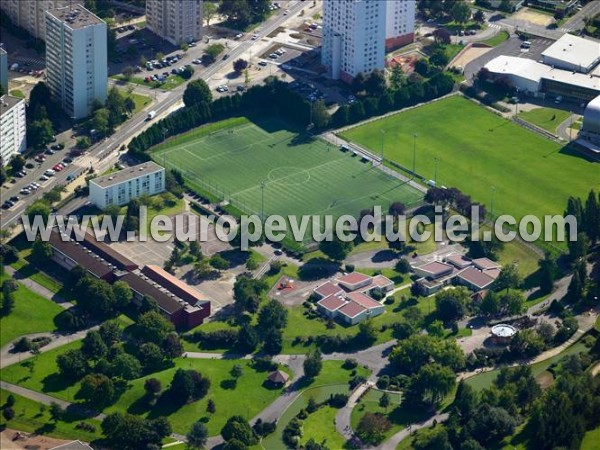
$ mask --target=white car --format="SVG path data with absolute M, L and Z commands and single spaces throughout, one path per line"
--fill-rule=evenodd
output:
M 253 40 L 257 40 L 259 36 L 256 34 L 254 34 L 251 39 Z
M 243 33 L 239 33 L 235 35 L 235 39 L 241 39 L 243 37 Z
M 45 175 L 41 175 L 39 179 L 42 181 L 47 181 L 49 178 Z

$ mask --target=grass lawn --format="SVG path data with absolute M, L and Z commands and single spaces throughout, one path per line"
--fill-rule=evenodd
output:
M 343 133 L 343 137 L 371 149 L 380 149 L 381 129 L 386 130 L 385 153 L 388 159 L 407 167 L 412 167 L 413 147 L 413 133 L 417 133 L 416 148 L 416 171 L 426 179 L 433 179 L 435 172 L 435 158 L 439 158 L 438 183 L 450 187 L 456 187 L 473 197 L 475 201 L 490 205 L 492 185 L 496 188 L 494 211 L 498 214 L 511 214 L 519 218 L 530 213 L 539 216 L 547 214 L 562 214 L 569 196 L 573 195 L 585 198 L 591 188 L 600 189 L 600 178 L 595 164 L 569 154 L 558 145 L 497 116 L 465 98 L 457 95 L 351 129 Z M 559 179 L 569 182 L 557 183 Z
M 558 126 L 569 117 L 570 112 L 559 109 L 547 107 L 533 109 L 520 113 L 519 117 L 524 120 L 555 134 Z
M 100 421 L 92 419 L 86 419 L 70 412 L 65 414 L 63 419 L 55 423 L 52 423 L 48 406 L 42 404 L 16 394 L 12 394 L 15 399 L 15 404 L 13 408 L 16 414 L 14 418 L 7 422 L 3 416 L 0 419 L 0 427 L 8 427 L 30 433 L 40 434 L 60 439 L 75 440 L 77 439 L 89 442 L 101 438 L 102 436 L 100 425 Z M 96 428 L 96 432 L 91 432 L 76 428 L 76 425 L 82 422 L 92 425 Z M 0 390 L 0 404 L 4 405 L 10 392 L 4 390 Z
M 140 94 L 133 92 L 129 93 L 125 92 L 124 95 L 132 98 L 135 103 L 135 108 L 132 114 L 135 115 L 140 111 L 146 106 L 152 103 L 151 97 Z
M 23 92 L 21 90 L 15 89 L 16 90 L 11 90 L 10 93 L 11 96 L 23 99 L 25 98 L 25 96 Z
M 54 319 L 64 310 L 53 302 L 31 291 L 23 285 L 19 285 L 18 290 L 14 292 L 14 297 L 15 303 L 13 311 L 7 316 L 0 318 L 0 347 L 3 347 L 20 336 L 33 333 L 44 332 L 50 332 L 56 330 L 56 325 Z M 5 279 L 3 275 L 0 279 Z
M 481 42 L 481 43 L 486 44 L 493 47 L 497 46 L 506 41 L 510 36 L 508 32 L 503 30 L 498 33 L 492 37 Z
M 581 445 L 581 450 L 596 450 L 600 441 L 600 427 L 599 427 L 587 432 L 586 431 L 583 441 Z
M 581 342 L 577 342 L 557 355 L 544 361 L 531 365 L 532 373 L 534 377 L 537 377 L 546 371 L 550 365 L 559 361 L 566 356 L 579 353 L 584 353 L 588 351 L 587 347 Z M 496 369 L 476 375 L 465 380 L 466 383 L 472 386 L 475 390 L 479 391 L 485 388 L 489 388 L 497 377 L 501 369 Z
M 599 316 L 596 321 L 595 324 L 595 329 L 598 331 L 600 331 L 600 316 Z
M 110 78 L 114 79 L 123 83 L 130 83 L 148 87 L 152 89 L 157 89 L 170 90 L 180 85 L 186 81 L 185 79 L 178 75 L 169 75 L 164 83 L 154 82 L 149 83 L 144 81 L 144 78 L 136 77 L 134 76 L 127 79 L 122 75 L 112 75 Z
M 338 449 L 343 449 L 346 439 L 336 431 L 335 420 L 338 409 L 328 406 L 324 406 L 308 416 L 303 422 L 303 434 L 299 442 L 303 445 L 312 438 L 319 443 L 325 441 L 325 445 L 329 448 Z
M 159 146 L 153 153 L 153 157 L 157 162 L 181 171 L 192 189 L 211 192 L 219 198 L 224 198 L 241 211 L 258 213 L 262 208 L 264 193 L 264 213 L 296 216 L 312 214 L 339 216 L 343 214 L 358 214 L 360 210 L 378 204 L 385 210 L 393 201 L 401 201 L 407 205 L 413 205 L 421 200 L 421 194 L 409 186 L 375 168 L 349 153 L 345 153 L 328 143 L 297 132 L 278 119 L 251 121 L 242 117 L 208 127 L 202 127 Z

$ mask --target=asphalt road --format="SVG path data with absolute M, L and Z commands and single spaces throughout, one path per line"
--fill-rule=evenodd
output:
M 600 1 L 594 0 L 588 3 L 582 10 L 577 13 L 564 23 L 561 29 L 568 31 L 580 30 L 585 27 L 584 20 L 587 17 L 594 17 L 595 15 L 600 13 Z
M 16 185 L 8 184 L 8 188 L 4 187 L 0 192 L 2 199 L 7 199 L 15 195 L 21 197 L 21 201 L 9 210 L 3 210 L 0 219 L 0 227 L 5 228 L 18 222 L 19 217 L 24 213 L 26 207 L 56 185 L 67 185 L 67 178 L 71 173 L 85 171 L 92 165 L 97 173 L 101 173 L 114 164 L 118 156 L 118 148 L 150 125 L 146 120 L 146 114 L 139 114 L 123 124 L 111 137 L 96 144 L 90 148 L 85 156 L 80 157 L 63 171 L 59 172 L 35 192 L 25 197 L 18 192 L 32 181 L 37 181 L 44 171 L 61 161 L 66 155 L 65 149 L 50 157 L 41 165 L 30 171 L 26 177 L 17 180 Z M 269 19 L 258 29 L 253 32 L 260 37 L 253 41 L 249 35 L 234 48 L 230 49 L 229 53 L 230 57 L 225 61 L 221 60 L 203 70 L 197 72 L 193 79 L 201 78 L 207 80 L 220 71 L 233 60 L 238 57 L 289 19 L 298 13 L 304 5 L 301 1 L 290 2 L 288 7 L 289 11 L 288 15 L 279 14 Z M 152 107 L 158 118 L 165 116 L 174 110 L 181 99 L 186 86 L 184 84 L 170 91 Z

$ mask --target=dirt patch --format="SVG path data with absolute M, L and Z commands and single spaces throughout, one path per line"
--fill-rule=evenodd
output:
M 3 450 L 22 450 L 26 449 L 47 450 L 62 445 L 71 441 L 62 440 L 45 436 L 26 433 L 7 428 L 0 433 L 0 448 Z M 18 432 L 21 437 L 17 439 L 15 439 Z
M 463 68 L 472 61 L 478 58 L 491 50 L 491 48 L 481 47 L 471 47 L 466 50 L 459 56 L 453 61 L 451 65 L 457 67 L 461 67 Z
M 539 385 L 542 389 L 546 389 L 552 385 L 554 381 L 554 378 L 551 372 L 545 371 L 536 377 L 536 380 Z
M 553 17 L 536 11 L 528 8 L 523 8 L 511 17 L 512 19 L 526 21 L 538 25 L 543 26 L 547 26 L 555 22 L 554 21 Z

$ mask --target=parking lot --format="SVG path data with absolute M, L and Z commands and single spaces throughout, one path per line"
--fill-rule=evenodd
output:
M 519 57 L 533 60 L 538 61 L 541 59 L 541 55 L 549 46 L 555 42 L 549 39 L 542 38 L 538 37 L 533 37 L 528 40 L 531 44 L 530 48 L 524 48 L 522 42 L 519 47 L 513 48 L 508 49 L 504 54 L 507 56 Z

